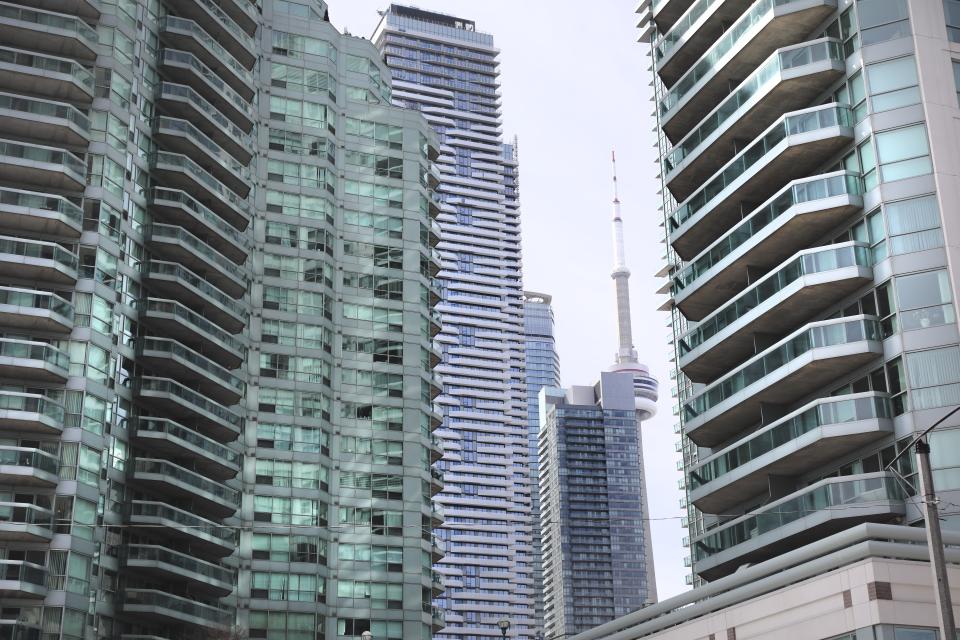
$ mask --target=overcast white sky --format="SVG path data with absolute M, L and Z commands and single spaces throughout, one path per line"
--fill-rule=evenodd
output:
M 660 269 L 663 250 L 658 204 L 649 64 L 646 45 L 638 44 L 634 0 L 417 0 L 410 4 L 475 20 L 478 30 L 492 33 L 501 52 L 504 134 L 519 137 L 524 282 L 526 289 L 553 294 L 563 385 L 594 383 L 600 371 L 612 363 L 617 344 L 612 279 L 610 150 L 616 146 L 631 280 L 635 342 L 642 360 L 648 363 L 661 386 L 659 415 L 644 425 L 644 452 L 651 515 L 653 522 L 653 540 L 659 595 L 662 600 L 685 590 L 679 499 L 677 461 L 668 369 L 668 315 L 657 310 L 664 298 L 653 293 L 663 284 L 652 275 Z M 329 0 L 331 22 L 355 35 L 369 37 L 378 22 L 377 10 L 386 8 L 388 0 Z

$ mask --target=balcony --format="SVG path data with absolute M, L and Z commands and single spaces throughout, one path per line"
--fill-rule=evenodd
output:
M 230 370 L 240 366 L 245 360 L 247 350 L 244 343 L 205 318 L 176 301 L 150 298 L 138 301 L 137 306 L 141 313 L 141 322 L 151 329 L 179 341 Z
M 53 535 L 53 529 L 54 519 L 52 511 L 29 503 L 7 502 L 0 502 L 0 541 L 9 542 L 42 543 L 50 541 Z
M 8 278 L 47 282 L 63 285 L 73 285 L 77 279 L 78 256 L 56 243 L 21 239 L 16 237 L 0 236 L 0 276 Z
M 27 330 L 36 330 L 60 333 L 69 333 L 73 327 L 74 310 L 72 304 L 54 294 L 48 292 L 10 287 L 0 287 L 0 325 L 14 329 Z
M 438 632 L 446 627 L 446 615 L 444 610 L 437 606 L 432 606 L 431 608 L 432 628 L 434 632 Z
M 142 266 L 144 278 L 148 281 L 151 290 L 162 296 L 175 299 L 193 308 L 203 308 L 209 319 L 231 333 L 239 333 L 246 325 L 248 312 L 244 304 L 231 298 L 211 284 L 185 267 L 176 263 L 152 260 Z
M 216 401 L 228 405 L 235 404 L 242 398 L 245 386 L 242 380 L 204 356 L 171 339 L 148 336 L 139 339 L 137 345 L 137 354 L 140 362 L 150 369 L 172 377 Z
M 690 8 L 693 0 L 651 0 L 653 18 L 659 31 L 662 33 L 668 32 L 672 27 Z
M 83 59 L 91 63 L 96 57 L 98 39 L 96 31 L 85 22 L 76 16 L 38 10 L 0 1 L 0 39 L 5 45 L 39 51 L 59 56 Z
M 178 15 L 193 20 L 211 35 L 247 69 L 252 68 L 256 60 L 257 44 L 249 34 L 255 30 L 258 19 L 255 15 L 247 14 L 244 18 L 243 12 L 235 12 L 244 22 L 244 26 L 249 27 L 251 23 L 253 28 L 245 31 L 235 19 L 212 0 L 171 0 L 169 4 L 173 7 Z M 232 0 L 228 0 L 228 4 L 232 4 Z
M 67 146 L 87 146 L 90 138 L 88 117 L 70 104 L 20 96 L 0 92 L 0 135 L 13 135 L 19 138 L 39 139 L 51 144 Z
M 206 66 L 210 68 L 248 102 L 254 98 L 254 77 L 224 46 L 208 33 L 196 21 L 168 15 L 161 20 L 162 40 L 176 48 L 196 55 Z
M 664 157 L 663 168 L 666 182 L 676 200 L 683 200 L 736 154 L 738 141 L 753 140 L 792 107 L 810 104 L 846 72 L 840 42 L 830 39 L 824 39 L 779 50 L 739 86 Z
M 751 210 L 771 196 L 792 180 L 809 176 L 817 167 L 827 161 L 853 140 L 852 117 L 848 107 L 830 104 L 785 115 L 674 210 L 668 221 L 671 244 L 682 259 L 691 259 L 742 218 L 742 212 Z
M 7 446 L 0 446 L 0 482 L 22 486 L 41 487 L 55 487 L 58 482 L 58 459 L 52 455 L 35 448 Z
M 696 0 L 658 39 L 653 42 L 653 54 L 658 75 L 666 87 L 672 86 L 708 48 L 722 36 L 725 29 L 735 21 L 749 4 L 749 0 Z
M 247 235 L 241 232 L 183 191 L 155 187 L 150 193 L 150 208 L 155 218 L 184 228 L 205 243 L 237 264 L 245 263 L 250 249 L 250 241 Z
M 141 402 L 148 406 L 173 417 L 186 421 L 209 437 L 221 442 L 230 442 L 237 439 L 243 426 L 243 420 L 238 414 L 173 380 L 153 377 L 142 377 L 138 384 L 137 394 Z
M 790 549 L 794 549 L 862 522 L 891 522 L 905 515 L 904 495 L 893 473 L 875 473 L 826 479 L 770 504 L 758 508 L 756 513 L 727 522 L 692 541 L 695 572 L 704 579 L 714 580 L 729 574 L 744 564 L 759 562 Z
M 133 500 L 131 505 L 130 526 L 145 534 L 150 536 L 176 540 L 189 544 L 190 548 L 209 557 L 218 558 L 229 556 L 236 550 L 237 538 L 235 530 L 229 527 L 222 526 L 194 514 L 160 502 Z
M 699 321 L 748 285 L 750 272 L 764 274 L 789 255 L 813 245 L 832 230 L 848 220 L 863 208 L 862 183 L 856 174 L 837 172 L 794 181 L 749 215 L 700 254 L 672 278 L 672 292 L 675 303 L 687 319 Z
M 89 21 L 95 21 L 101 14 L 100 6 L 98 0 L 25 0 L 23 4 L 35 8 L 58 13 L 78 16 Z
M 63 406 L 42 395 L 12 391 L 0 391 L 0 430 L 36 434 L 58 434 L 64 429 L 65 410 Z
M 48 343 L 7 338 L 0 338 L 0 377 L 21 381 L 35 381 L 59 383 L 66 382 L 70 363 L 69 355 Z
M 757 0 L 699 59 L 669 90 L 658 105 L 663 130 L 671 141 L 679 140 L 716 105 L 730 93 L 730 87 L 749 75 L 776 49 L 799 43 L 837 9 L 836 0 Z
M 75 102 L 89 103 L 94 98 L 94 76 L 92 72 L 73 60 L 51 56 L 0 46 L 0 90 Z
M 213 516 L 222 518 L 234 515 L 239 508 L 240 502 L 240 492 L 166 460 L 146 458 L 135 458 L 132 479 L 150 491 L 167 496 L 171 496 L 192 502 L 195 507 Z
M 47 568 L 39 565 L 23 561 L 13 560 L 0 560 L 0 597 L 15 598 L 43 599 L 47 594 Z
M 188 624 L 216 630 L 227 630 L 234 623 L 235 611 L 216 607 L 198 602 L 193 599 L 177 596 L 156 590 L 140 589 L 126 589 L 123 594 L 124 600 L 121 606 L 124 613 L 169 624 L 180 625 Z
M 173 262 L 177 262 L 202 275 L 206 280 L 234 298 L 242 297 L 247 291 L 248 272 L 181 227 L 163 224 L 151 224 L 144 229 L 145 240 L 157 257 Z
M 83 209 L 62 196 L 4 187 L 0 187 L 0 229 L 49 236 L 67 236 L 78 239 L 82 231 Z
M 195 195 L 199 201 L 233 226 L 242 229 L 248 224 L 250 216 L 247 200 L 229 189 L 225 185 L 186 155 L 158 151 L 151 154 L 150 163 L 156 177 L 161 180 L 164 186 L 183 190 Z
M 137 441 L 151 451 L 156 451 L 183 459 L 189 459 L 193 467 L 201 471 L 206 475 L 218 480 L 225 480 L 236 476 L 239 471 L 240 454 L 232 449 L 193 430 L 168 419 L 142 416 L 137 421 L 137 426 L 134 436 Z
M 803 251 L 752 285 L 736 298 L 709 316 L 679 339 L 680 367 L 694 383 L 710 381 L 754 354 L 758 343 L 774 341 L 874 280 L 869 247 L 859 243 L 842 243 Z
M 185 582 L 188 589 L 214 596 L 223 597 L 232 593 L 236 582 L 236 575 L 234 571 L 212 563 L 197 559 L 192 556 L 157 545 L 133 544 L 127 546 L 126 567 L 137 570 L 138 574 L 152 575 L 164 581 Z
M 0 140 L 0 174 L 4 183 L 11 186 L 31 188 L 31 186 L 62 191 L 84 191 L 86 168 L 84 162 L 72 153 L 59 148 L 5 140 Z
M 211 138 L 218 145 L 246 165 L 251 161 L 254 146 L 251 138 L 199 94 L 189 86 L 162 81 L 158 106 L 162 113 L 189 121 Z
M 432 467 L 430 468 L 431 482 L 431 495 L 435 495 L 444 490 L 444 476 L 443 471 L 437 468 Z
M 184 120 L 160 116 L 156 120 L 155 138 L 167 150 L 186 155 L 207 168 L 214 177 L 240 196 L 246 198 L 251 188 L 249 173 L 243 165 L 190 123 Z
M 683 404 L 684 433 L 700 447 L 717 447 L 762 420 L 764 405 L 786 407 L 823 388 L 826 384 L 879 358 L 883 353 L 879 323 L 873 317 L 858 316 L 811 323 L 757 355 Z
M 441 594 L 445 591 L 446 587 L 444 577 L 441 573 L 434 572 L 431 581 L 433 594 L 437 596 Z
M 168 76 L 190 86 L 245 133 L 250 133 L 256 119 L 250 103 L 234 91 L 223 79 L 191 53 L 173 49 L 162 49 L 158 61 L 160 69 Z
M 760 495 L 769 489 L 769 476 L 788 477 L 798 476 L 853 452 L 893 433 L 892 413 L 889 398 L 884 394 L 870 392 L 824 398 L 814 401 L 702 460 L 689 474 L 690 499 L 700 511 L 713 514 L 729 512 L 746 497 Z

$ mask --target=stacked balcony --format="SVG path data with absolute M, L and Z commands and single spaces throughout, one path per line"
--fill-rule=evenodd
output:
M 809 323 L 717 379 L 683 404 L 684 433 L 699 446 L 714 447 L 728 441 L 743 429 L 763 422 L 765 407 L 785 407 L 796 403 L 829 383 L 875 360 L 883 353 L 879 323 L 875 318 L 862 316 Z
M 221 561 L 237 549 L 236 531 L 221 522 L 237 514 L 241 501 L 236 482 L 241 466 L 238 441 L 245 418 L 239 404 L 245 393 L 244 373 L 239 370 L 246 358 L 248 269 L 251 178 L 249 167 L 254 151 L 256 42 L 257 10 L 246 0 L 172 0 L 159 23 L 157 114 L 152 123 L 155 147 L 148 160 L 153 181 L 146 199 L 151 220 L 141 228 L 147 256 L 139 269 L 144 292 L 136 304 L 142 330 L 133 347 L 141 373 L 132 385 L 137 409 L 130 431 L 133 452 L 128 479 L 138 492 L 129 505 L 128 524 L 140 537 L 123 558 L 129 580 L 121 610 L 128 619 L 149 623 L 136 631 L 143 636 L 180 637 L 223 630 L 234 624 L 235 612 L 219 600 L 233 594 L 237 575 Z
M 692 258 L 714 241 L 718 230 L 727 230 L 746 213 L 778 191 L 787 182 L 807 176 L 853 141 L 852 117 L 848 107 L 835 103 L 786 114 L 703 184 L 674 210 L 669 219 L 670 241 L 676 252 L 684 259 Z
M 761 561 L 863 522 L 892 522 L 903 516 L 905 495 L 898 479 L 889 472 L 830 478 L 800 489 L 787 496 L 758 508 L 753 513 L 722 523 L 691 541 L 698 574 L 710 581 L 733 572 L 742 565 Z
M 0 502 L 0 540 L 5 543 L 14 542 L 41 543 L 47 542 L 53 537 L 53 512 L 49 510 L 30 503 Z
M 0 560 L 0 598 L 43 599 L 47 594 L 47 567 L 23 561 L 13 560 Z

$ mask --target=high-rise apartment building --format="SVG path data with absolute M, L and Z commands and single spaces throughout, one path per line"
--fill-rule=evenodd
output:
M 432 312 L 435 232 L 435 138 L 421 115 L 390 106 L 389 74 L 372 43 L 339 34 L 327 21 L 324 1 L 248 0 L 17 0 L 0 4 L 0 427 L 0 637 L 13 640 L 106 639 L 191 639 L 231 637 L 238 626 L 251 638 L 306 640 L 361 637 L 426 640 L 443 621 L 430 602 L 442 585 L 430 568 L 441 552 L 430 536 L 441 515 L 431 509 L 431 496 L 441 486 L 428 467 L 441 451 L 430 435 L 435 426 L 432 336 L 440 329 Z
M 539 293 L 524 292 L 524 314 L 527 414 L 528 462 L 531 487 L 531 519 L 533 557 L 533 580 L 535 596 L 534 627 L 538 630 L 543 630 L 543 579 L 540 524 L 539 471 L 540 392 L 544 387 L 555 388 L 560 386 L 559 356 L 557 352 L 554 331 L 554 316 L 551 296 Z
M 440 252 L 442 300 L 437 306 L 443 330 L 437 338 L 443 361 L 437 368 L 444 388 L 436 403 L 443 414 L 444 459 L 438 465 L 444 472 L 445 489 L 436 499 L 446 512 L 446 525 L 437 533 L 447 545 L 447 557 L 438 565 L 446 580 L 447 592 L 435 602 L 445 610 L 447 627 L 438 637 L 467 640 L 500 635 L 497 622 L 505 618 L 511 622 L 510 637 L 533 639 L 533 563 L 530 516 L 531 492 L 528 471 L 520 233 L 515 147 L 503 144 L 500 126 L 499 55 L 491 35 L 477 31 L 473 21 L 393 4 L 384 13 L 373 37 L 393 74 L 394 103 L 422 112 L 440 138 Z
M 912 434 L 931 424 L 960 400 L 960 356 L 955 307 L 960 229 L 956 150 L 960 56 L 960 3 L 953 0 L 655 0 L 641 4 L 655 70 L 655 99 L 662 165 L 664 223 L 666 227 L 679 408 L 693 582 L 714 581 L 753 563 L 786 554 L 800 545 L 866 521 L 916 523 L 920 518 L 912 488 L 899 482 L 886 465 Z M 960 418 L 954 417 L 932 435 L 938 489 L 956 497 Z M 898 470 L 916 485 L 909 455 Z
M 644 484 L 639 430 L 642 424 L 635 406 L 633 375 L 628 372 L 603 372 L 596 386 L 573 386 L 566 390 L 546 388 L 540 392 L 546 418 L 540 429 L 540 488 L 543 567 L 544 638 L 566 638 L 612 620 L 656 601 L 646 522 L 646 504 L 641 500 Z
M 615 362 L 594 387 L 542 388 L 539 398 L 539 512 L 542 538 L 543 630 L 545 638 L 567 638 L 656 602 L 657 595 L 649 521 L 641 424 L 655 414 L 659 383 L 640 362 L 633 342 L 629 287 L 630 272 L 626 265 L 624 232 L 614 166 L 613 233 L 614 268 L 611 275 L 615 290 L 618 345 Z

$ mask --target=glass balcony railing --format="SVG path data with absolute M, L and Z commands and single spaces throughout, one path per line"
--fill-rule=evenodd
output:
M 58 244 L 47 242 L 27 240 L 6 236 L 0 236 L 0 261 L 2 261 L 2 256 L 7 255 L 53 261 L 74 273 L 78 267 L 78 257 Z
M 234 427 L 238 430 L 243 427 L 243 420 L 240 416 L 221 405 L 208 399 L 204 396 L 170 379 L 150 377 L 142 377 L 138 385 L 141 391 L 164 393 L 172 395 L 216 417 L 221 421 Z
M 199 370 L 242 395 L 244 382 L 226 370 L 199 354 L 185 347 L 176 341 L 164 338 L 145 337 L 140 339 L 140 353 L 149 352 L 159 352 L 164 353 L 188 363 L 197 370 Z
M 47 572 L 46 568 L 35 564 L 22 561 L 2 559 L 0 562 L 0 581 L 8 581 L 23 582 L 46 588 L 46 580 Z
M 0 528 L 4 525 L 19 525 L 34 526 L 49 530 L 53 528 L 53 512 L 49 510 L 30 503 L 8 502 L 0 502 Z
M 29 98 L 0 92 L 0 109 L 18 112 L 31 116 L 55 118 L 68 121 L 84 132 L 89 132 L 90 123 L 88 117 L 71 105 L 65 103 L 48 101 L 36 98 Z
M 94 95 L 94 76 L 92 72 L 74 61 L 67 59 L 37 54 L 30 52 L 0 46 L 0 64 L 9 64 L 22 67 L 27 67 L 37 71 L 55 73 L 69 76 L 90 95 Z
M 160 94 L 161 98 L 185 100 L 191 104 L 195 109 L 203 114 L 230 138 L 236 141 L 236 143 L 249 149 L 251 142 L 247 134 L 198 93 L 189 86 L 162 81 Z
M 246 234 L 240 232 L 207 207 L 196 200 L 184 191 L 155 187 L 151 192 L 153 202 L 174 202 L 193 213 L 195 217 L 209 227 L 215 230 L 218 234 L 227 238 L 234 244 L 249 251 L 250 242 Z
M 70 359 L 68 354 L 47 343 L 6 338 L 0 338 L 0 358 L 11 358 L 42 361 L 52 366 L 57 367 L 66 371 L 70 364 Z
M 818 400 L 815 406 L 776 422 L 769 428 L 751 435 L 747 440 L 713 456 L 703 464 L 690 472 L 691 489 L 695 489 L 708 484 L 778 448 L 794 441 L 807 433 L 824 426 L 869 420 L 890 419 L 892 415 L 890 399 L 883 396 L 871 395 L 852 399 L 841 396 Z
M 248 179 L 248 173 L 244 165 L 230 155 L 208 137 L 186 120 L 172 118 L 160 116 L 156 119 L 158 129 L 175 131 L 187 137 L 220 165 L 241 179 Z
M 730 185 L 753 167 L 767 161 L 767 154 L 790 136 L 802 134 L 833 127 L 852 127 L 852 117 L 849 107 L 834 103 L 797 113 L 787 114 L 771 127 L 757 140 L 739 154 L 674 211 L 670 218 L 670 232 L 676 231 L 686 222 L 703 210 Z
M 233 623 L 235 613 L 230 610 L 222 609 L 201 603 L 194 600 L 172 595 L 161 591 L 144 589 L 125 589 L 124 594 L 124 610 L 129 613 L 153 609 L 166 610 L 172 613 L 171 618 L 182 620 L 182 615 L 202 620 L 212 625 L 223 627 L 227 627 Z
M 862 181 L 858 175 L 844 172 L 830 175 L 808 178 L 788 186 L 764 206 L 749 216 L 706 251 L 696 258 L 672 279 L 672 294 L 677 295 L 696 282 L 706 273 L 752 239 L 762 230 L 796 206 L 801 204 L 823 200 L 843 195 L 860 196 L 863 192 Z
M 217 524 L 194 514 L 160 502 L 132 500 L 131 516 L 135 519 L 156 520 L 164 520 L 178 525 L 183 529 L 190 532 L 195 532 L 220 541 L 227 546 L 235 546 L 237 542 L 237 534 L 235 529 Z
M 678 143 L 664 158 L 664 170 L 667 175 L 674 170 L 687 158 L 699 150 L 700 146 L 726 123 L 734 121 L 736 116 L 747 102 L 767 89 L 780 79 L 781 74 L 785 71 L 825 60 L 832 60 L 840 62 L 844 60 L 840 43 L 832 39 L 819 41 L 775 53 L 753 73 L 691 132 Z
M 249 120 L 253 119 L 252 106 L 231 88 L 226 83 L 222 78 L 205 65 L 195 56 L 191 53 L 173 49 L 163 49 L 161 53 L 162 63 L 186 66 L 202 77 L 235 109 Z
M 96 31 L 88 26 L 85 22 L 76 17 L 31 9 L 15 5 L 0 3 L 0 19 L 12 20 L 29 23 L 41 27 L 63 31 L 82 40 L 89 49 L 95 52 L 98 39 Z
M 0 287 L 0 307 L 5 306 L 28 308 L 52 312 L 72 322 L 74 308 L 72 304 L 59 296 L 49 292 L 9 287 Z
M 891 475 L 885 473 L 853 479 L 847 477 L 831 478 L 805 489 L 793 497 L 759 508 L 759 513 L 734 521 L 695 541 L 693 545 L 695 561 L 701 561 L 771 532 L 816 513 L 831 510 L 843 511 L 843 507 L 849 507 L 850 516 L 862 511 L 860 505 L 881 501 L 902 501 L 906 497 L 896 479 Z
M 242 198 L 224 185 L 198 164 L 185 155 L 156 151 L 151 156 L 151 164 L 155 167 L 159 165 L 168 165 L 184 171 L 194 178 L 198 182 L 205 186 L 221 200 L 243 215 L 248 215 L 248 204 L 245 198 Z
M 0 158 L 9 158 L 18 159 L 40 163 L 61 165 L 73 174 L 74 179 L 81 183 L 85 182 L 86 168 L 84 162 L 72 153 L 59 148 L 36 145 L 6 140 L 0 140 Z
M 230 276 L 239 283 L 245 285 L 247 274 L 244 269 L 215 251 L 207 244 L 194 236 L 181 227 L 163 224 L 151 224 L 144 231 L 145 237 L 162 238 L 177 242 L 202 256 L 209 262 L 216 266 L 219 270 Z
M 772 274 L 766 276 L 728 304 L 709 316 L 679 339 L 681 355 L 689 353 L 702 345 L 744 316 L 773 298 L 794 282 L 807 275 L 842 269 L 855 266 L 868 267 L 872 266 L 871 252 L 868 245 L 861 243 L 845 243 L 838 246 L 828 246 L 805 251 Z
M 218 326 L 178 302 L 152 298 L 139 300 L 135 306 L 142 312 L 169 314 L 184 322 L 211 336 L 241 356 L 246 355 L 246 347 L 244 343 Z
M 243 82 L 248 85 L 253 85 L 253 74 L 244 67 L 216 40 L 194 21 L 174 16 L 167 15 L 161 22 L 163 30 L 179 31 L 189 33 L 234 74 Z
M 149 562 L 168 565 L 208 579 L 212 581 L 232 585 L 236 577 L 235 572 L 227 568 L 215 565 L 175 551 L 160 546 L 136 544 L 127 545 L 127 561 Z
M 693 3 L 685 13 L 657 42 L 654 48 L 655 61 L 659 61 L 673 51 L 676 46 L 687 40 L 686 36 L 690 30 L 710 8 L 723 0 L 699 0 Z
M 243 304 L 231 298 L 209 283 L 178 263 L 152 260 L 141 267 L 149 277 L 171 277 L 182 281 L 205 296 L 213 300 L 225 310 L 238 318 L 245 319 L 249 313 Z
M 219 443 L 177 423 L 166 419 L 142 416 L 138 420 L 137 431 L 138 435 L 149 434 L 167 435 L 180 440 L 217 458 L 222 460 L 226 463 L 235 466 L 240 463 L 240 454 Z
M 61 196 L 52 195 L 3 187 L 0 187 L 0 209 L 10 207 L 43 211 L 61 215 L 75 223 L 78 227 L 82 226 L 83 216 L 83 209 Z
M 756 26 L 768 22 L 773 16 L 776 7 L 790 4 L 799 0 L 758 0 L 728 29 L 724 33 L 708 51 L 685 73 L 660 102 L 659 109 L 661 118 L 673 110 L 703 79 L 712 74 L 721 66 L 727 56 L 742 43 L 745 36 L 753 31 Z
M 61 425 L 65 422 L 65 410 L 63 406 L 42 395 L 9 391 L 0 391 L 0 411 L 10 411 L 40 414 Z
M 713 383 L 682 406 L 686 421 L 692 421 L 706 414 L 736 394 L 763 380 L 779 369 L 786 366 L 804 354 L 815 349 L 867 341 L 878 341 L 882 340 L 880 325 L 875 318 L 861 318 L 844 321 L 827 321 L 809 326 L 759 355 L 727 376 Z
M 234 39 L 241 43 L 246 49 L 251 50 L 255 49 L 256 45 L 255 41 L 225 12 L 216 3 L 211 0 L 196 0 L 197 4 L 205 9 L 218 20 Z M 252 19 L 256 20 L 256 16 L 251 16 Z
M 0 465 L 7 466 L 30 468 L 56 476 L 58 472 L 58 459 L 54 456 L 38 449 L 21 447 L 5 446 L 0 446 Z
M 137 458 L 134 463 L 134 473 L 155 475 L 167 478 L 213 496 L 225 503 L 238 507 L 240 503 L 240 492 L 213 481 L 201 475 L 162 459 Z

